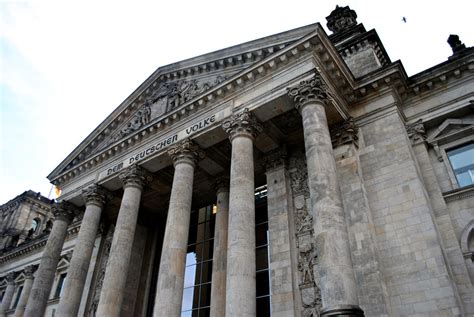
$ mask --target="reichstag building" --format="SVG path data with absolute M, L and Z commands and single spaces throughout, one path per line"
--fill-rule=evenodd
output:
M 184 316 L 473 316 L 474 308 L 474 48 L 465 45 L 456 34 L 446 39 L 453 52 L 444 62 L 409 77 L 400 61 L 391 61 L 376 30 L 366 30 L 350 7 L 336 7 L 327 18 L 328 35 L 319 22 L 158 68 L 49 174 L 48 179 L 63 191 L 57 202 L 29 190 L 1 206 L 0 245 L 0 316 Z

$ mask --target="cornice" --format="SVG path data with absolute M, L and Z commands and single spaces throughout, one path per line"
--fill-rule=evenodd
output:
M 471 197 L 474 197 L 474 185 L 470 185 L 470 186 L 460 188 L 443 193 L 443 196 L 446 202 L 450 202 L 452 201 L 459 200 Z
M 160 83 L 174 80 L 178 80 L 202 74 L 212 74 L 215 70 L 235 69 L 237 65 L 240 67 L 265 58 L 286 47 L 320 25 L 318 24 L 312 24 L 310 25 L 266 37 L 213 52 L 205 54 L 175 63 L 160 67 L 151 75 L 128 97 L 72 152 L 48 175 L 48 179 L 53 180 L 66 168 L 69 163 L 77 159 L 81 160 L 86 159 L 88 146 L 97 138 L 100 141 L 107 137 L 107 133 L 121 124 L 130 114 L 136 110 L 156 86 Z
M 135 144 L 178 122 L 184 118 L 209 104 L 215 104 L 239 90 L 296 59 L 302 54 L 310 51 L 314 52 L 330 79 L 333 85 L 338 85 L 338 89 L 345 90 L 353 84 L 353 78 L 337 51 L 333 47 L 321 26 L 317 25 L 315 30 L 294 43 L 283 48 L 237 73 L 221 83 L 213 87 L 171 111 L 164 114 L 132 134 L 108 147 L 85 161 L 50 179 L 56 184 L 61 185 L 101 163 L 118 153 L 122 152 Z
M 387 66 L 361 77 L 358 81 L 353 93 L 350 94 L 349 100 L 354 102 L 363 99 L 370 95 L 378 94 L 380 90 L 389 87 L 395 88 L 403 101 L 414 97 L 427 96 L 452 83 L 457 82 L 467 75 L 472 75 L 474 68 L 474 54 L 462 56 L 458 59 L 452 59 L 437 65 L 421 73 L 408 77 L 401 62 L 397 61 Z
M 27 254 L 44 247 L 46 245 L 49 235 L 44 235 L 46 236 L 27 242 L 12 250 L 8 253 L 0 256 L 0 264 L 8 262 L 20 256 Z M 81 221 L 76 221 L 68 227 L 67 232 L 66 239 L 68 240 L 78 234 L 80 227 Z

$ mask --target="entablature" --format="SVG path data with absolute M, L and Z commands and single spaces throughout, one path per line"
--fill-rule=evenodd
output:
M 158 117 L 153 121 L 143 125 L 140 129 L 134 132 L 81 162 L 72 162 L 72 166 L 59 173 L 57 168 L 49 177 L 55 184 L 62 186 L 83 173 L 103 164 L 119 153 L 125 151 L 129 152 L 134 145 L 153 135 L 163 135 L 164 131 L 172 127 L 177 129 L 179 121 L 191 115 L 195 116 L 197 111 L 203 109 L 208 105 L 216 105 L 227 101 L 239 94 L 247 88 L 261 80 L 271 80 L 275 73 L 289 65 L 297 63 L 306 56 L 312 57 L 313 63 L 312 69 L 316 68 L 330 83 L 334 91 L 333 97 L 339 101 L 334 104 L 343 115 L 346 104 L 346 100 L 340 96 L 346 96 L 340 92 L 345 91 L 355 83 L 352 76 L 339 55 L 330 42 L 322 28 L 318 26 L 315 30 L 294 43 L 255 63 L 197 96 L 185 102 L 174 109 Z

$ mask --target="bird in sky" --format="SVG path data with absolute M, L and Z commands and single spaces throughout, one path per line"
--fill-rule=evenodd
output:
M 406 17 L 402 17 L 402 20 L 405 24 L 407 22 Z

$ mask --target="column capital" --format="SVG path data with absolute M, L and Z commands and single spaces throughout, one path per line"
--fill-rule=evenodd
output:
M 110 195 L 107 190 L 102 187 L 101 186 L 96 184 L 93 184 L 88 187 L 84 189 L 83 188 L 82 195 L 86 203 L 86 205 L 92 204 L 96 205 L 100 207 L 103 207 L 110 197 Z
M 132 187 L 136 187 L 141 189 L 152 180 L 152 176 L 144 169 L 140 167 L 136 164 L 133 164 L 125 169 L 119 176 L 119 177 L 123 184 L 123 188 Z
M 223 192 L 227 191 L 228 193 L 230 186 L 230 179 L 228 175 L 218 175 L 215 180 L 214 183 L 214 188 L 216 192 L 216 193 Z
M 295 104 L 296 109 L 300 112 L 305 105 L 316 102 L 325 105 L 329 102 L 329 95 L 327 91 L 327 87 L 322 78 L 318 73 L 315 73 L 314 77 L 308 80 L 303 80 L 296 86 L 288 89 L 288 94 L 293 100 Z
M 31 279 L 33 278 L 33 274 L 35 271 L 35 266 L 33 265 L 28 265 L 30 266 L 26 266 L 23 270 L 23 274 L 24 272 L 25 279 Z
M 15 272 L 9 272 L 5 277 L 5 278 L 7 282 L 7 284 L 14 284 L 15 280 L 15 274 L 16 276 Z
M 285 145 L 284 145 L 270 151 L 263 157 L 261 161 L 267 171 L 281 166 L 285 166 L 286 164 L 287 154 L 287 150 Z
M 70 223 L 79 212 L 78 213 L 78 208 L 74 205 L 66 201 L 62 201 L 62 202 L 55 203 L 52 207 L 52 211 L 55 217 L 55 220 L 63 220 L 69 223 Z
M 204 153 L 195 142 L 188 138 L 186 138 L 180 142 L 170 147 L 168 151 L 168 155 L 172 158 L 174 166 L 180 163 L 186 163 L 190 164 L 194 166 L 198 160 L 204 158 Z
M 331 140 L 333 148 L 346 144 L 353 144 L 358 148 L 358 126 L 354 122 L 353 117 L 346 120 L 333 126 L 330 130 Z
M 254 115 L 250 112 L 248 108 L 245 108 L 242 112 L 232 115 L 230 119 L 226 120 L 222 125 L 222 127 L 229 136 L 231 141 L 237 136 L 245 136 L 250 138 L 253 140 L 259 133 L 263 131 L 263 128 Z

